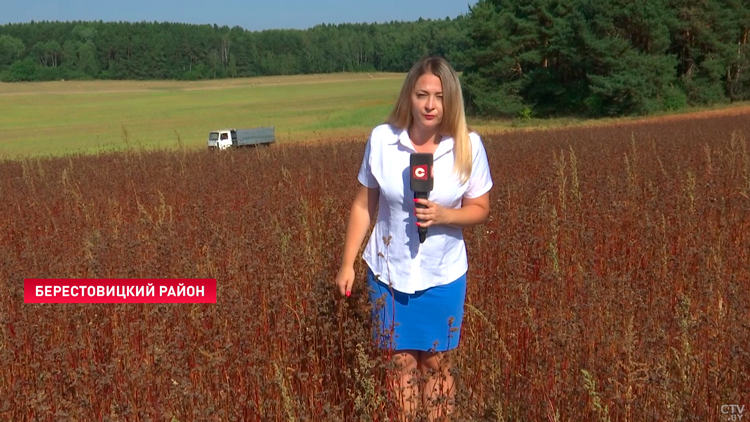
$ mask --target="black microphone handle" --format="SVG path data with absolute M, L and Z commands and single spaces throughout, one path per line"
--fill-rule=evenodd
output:
M 420 241 L 420 243 L 424 243 L 427 235 L 428 229 L 427 227 L 423 227 L 419 226 L 418 230 Z M 429 192 L 414 192 L 414 199 L 428 199 L 429 195 Z M 426 208 L 428 207 L 420 203 L 417 203 L 416 206 L 418 208 Z M 423 222 L 422 219 L 418 221 Z

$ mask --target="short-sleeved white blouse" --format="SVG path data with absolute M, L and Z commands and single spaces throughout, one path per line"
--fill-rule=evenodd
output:
M 414 212 L 413 193 L 410 188 L 410 154 L 416 152 L 407 131 L 383 124 L 373 130 L 368 141 L 358 176 L 358 181 L 368 188 L 380 188 L 377 219 L 363 254 L 363 258 L 378 279 L 398 291 L 410 294 L 436 286 L 448 284 L 463 275 L 468 269 L 467 253 L 461 228 L 445 225 L 429 226 L 426 241 L 420 245 Z M 471 132 L 470 136 L 472 153 L 472 172 L 467 182 L 462 185 L 453 171 L 454 159 L 453 149 L 454 141 L 452 137 L 443 137 L 434 153 L 433 170 L 434 183 L 428 199 L 446 208 L 459 209 L 462 205 L 462 198 L 476 198 L 488 192 L 493 185 L 485 149 L 478 134 Z

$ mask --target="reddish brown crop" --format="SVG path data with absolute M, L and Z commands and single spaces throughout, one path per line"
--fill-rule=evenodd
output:
M 389 420 L 394 414 L 388 361 L 369 345 L 369 324 L 361 261 L 352 299 L 340 299 L 332 289 L 365 140 L 223 152 L 132 152 L 93 156 L 0 162 L 0 420 L 19 421 L 322 421 Z M 723 404 L 750 405 L 750 248 L 750 118 L 746 115 L 621 126 L 508 133 L 484 137 L 494 178 L 491 219 L 484 225 L 465 231 L 470 258 L 469 289 L 461 344 L 454 357 L 458 385 L 458 420 L 495 421 L 596 421 L 727 420 L 720 410 Z M 26 305 L 23 300 L 23 278 L 217 278 L 219 303 L 208 305 Z

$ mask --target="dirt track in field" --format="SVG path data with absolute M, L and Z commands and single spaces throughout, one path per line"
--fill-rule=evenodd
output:
M 320 74 L 228 79 L 203 81 L 61 81 L 39 82 L 7 83 L 0 82 L 0 96 L 30 95 L 89 94 L 160 92 L 178 91 L 176 92 L 215 90 L 231 88 L 242 88 L 289 85 L 302 85 L 324 83 L 333 83 L 375 80 L 382 80 L 403 78 L 404 74 L 392 73 L 376 73 L 367 73 Z
M 661 116 L 647 117 L 613 123 L 614 125 L 621 124 L 631 124 L 654 123 L 677 121 L 685 120 L 702 119 L 723 116 L 735 116 L 747 114 L 750 114 L 750 105 L 742 105 L 740 106 L 721 109 L 692 112 L 671 115 Z
M 740 116 L 747 115 L 750 120 L 750 104 L 746 103 L 742 103 L 737 105 L 718 109 L 711 110 L 691 111 L 668 115 L 653 116 L 630 118 L 626 117 L 622 118 L 591 120 L 569 123 L 562 123 L 558 125 L 552 123 L 547 126 L 512 127 L 509 120 L 507 124 L 490 125 L 477 125 L 476 128 L 479 133 L 492 134 L 499 134 L 507 132 L 530 131 L 529 132 L 562 130 L 585 127 L 610 127 L 644 125 L 678 121 L 699 120 L 727 116 Z

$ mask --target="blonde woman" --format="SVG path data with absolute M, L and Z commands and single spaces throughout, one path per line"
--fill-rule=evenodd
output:
M 354 265 L 357 253 L 373 220 L 375 225 L 362 256 L 368 266 L 367 285 L 378 332 L 387 334 L 379 337 L 381 347 L 393 349 L 399 374 L 395 383 L 404 415 L 412 415 L 419 404 L 425 404 L 440 396 L 448 397 L 451 404 L 455 393 L 449 365 L 443 354 L 457 347 L 460 339 L 466 289 L 467 255 L 461 229 L 482 223 L 488 218 L 490 206 L 489 192 L 493 185 L 485 150 L 479 136 L 469 130 L 466 122 L 460 82 L 453 67 L 443 58 L 427 57 L 414 65 L 405 79 L 397 102 L 386 123 L 374 128 L 368 141 L 358 176 L 360 184 L 350 211 L 341 266 L 335 280 L 341 295 L 349 296 L 355 280 Z M 411 153 L 429 153 L 433 155 L 434 186 L 427 199 L 415 200 L 410 187 L 410 157 Z M 421 392 L 416 391 L 411 381 L 413 370 L 421 371 L 429 379 Z M 420 243 L 418 229 L 419 224 L 430 229 L 424 243 Z M 439 416 L 440 408 L 430 410 L 430 421 Z

